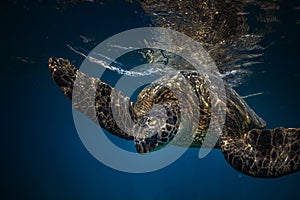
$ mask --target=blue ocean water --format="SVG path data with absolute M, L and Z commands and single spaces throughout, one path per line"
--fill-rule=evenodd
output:
M 2 112 L 1 147 L 2 156 L 1 165 L 1 199 L 184 199 L 289 199 L 298 197 L 299 172 L 275 179 L 256 179 L 237 172 L 226 162 L 220 150 L 214 150 L 202 160 L 198 158 L 198 149 L 190 149 L 179 159 L 167 167 L 158 171 L 142 174 L 133 174 L 117 171 L 102 164 L 91 156 L 80 141 L 73 121 L 71 105 L 51 79 L 47 63 L 48 57 L 55 56 L 67 58 L 77 65 L 83 61 L 83 57 L 71 51 L 65 44 L 79 46 L 88 50 L 108 37 L 125 30 L 145 26 L 149 23 L 139 5 L 118 1 L 109 1 L 104 4 L 86 2 L 58 9 L 53 1 L 9 1 L 1 3 L 1 51 L 2 63 L 0 79 Z M 299 47 L 300 43 L 299 6 L 296 1 L 282 2 L 278 17 L 281 21 L 276 29 L 267 39 L 274 42 L 265 52 L 262 64 L 251 66 L 252 73 L 249 79 L 236 89 L 242 96 L 259 92 L 263 94 L 245 99 L 249 104 L 268 124 L 268 129 L 279 126 L 292 127 L 300 127 L 300 120 L 298 114 L 300 110 L 300 84 Z M 113 73 L 105 79 L 114 79 Z

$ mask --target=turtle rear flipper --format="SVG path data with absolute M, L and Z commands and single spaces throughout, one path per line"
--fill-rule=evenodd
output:
M 280 127 L 278 128 L 268 130 L 254 129 L 246 133 L 243 138 L 233 138 L 229 135 L 223 136 L 221 146 L 223 154 L 230 165 L 239 171 L 254 177 L 262 177 L 266 178 L 271 177 L 278 177 L 300 170 L 300 128 L 284 128 Z

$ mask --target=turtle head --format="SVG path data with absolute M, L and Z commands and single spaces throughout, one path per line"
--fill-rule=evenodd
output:
M 73 87 L 76 77 L 78 70 L 67 60 L 60 58 L 49 58 L 48 65 L 49 63 L 49 68 L 53 79 L 61 89 L 67 97 L 67 98 L 71 99 L 72 97 L 72 93 Z
M 158 150 L 168 144 L 175 136 L 178 130 L 180 123 L 180 110 L 178 104 L 178 100 L 174 96 L 172 92 L 167 88 L 163 86 L 159 85 L 151 85 L 140 92 L 137 102 L 135 105 L 134 109 L 137 115 L 137 122 L 134 126 L 133 129 L 135 140 L 135 145 L 137 152 L 142 153 L 147 153 Z

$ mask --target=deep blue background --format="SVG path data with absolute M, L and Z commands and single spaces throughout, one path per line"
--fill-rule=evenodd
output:
M 71 106 L 52 80 L 46 62 L 51 55 L 68 58 L 79 66 L 83 59 L 68 49 L 65 44 L 90 47 L 80 39 L 80 35 L 94 38 L 96 44 L 112 35 L 128 29 L 147 25 L 147 21 L 138 5 L 114 1 L 103 5 L 88 2 L 57 10 L 54 2 L 42 2 L 20 1 L 16 3 L 1 3 L 1 80 L 1 150 L 1 193 L 2 199 L 183 199 L 281 199 L 298 198 L 299 192 L 300 172 L 276 179 L 255 179 L 239 173 L 229 166 L 223 157 L 220 150 L 215 150 L 202 160 L 197 157 L 198 149 L 190 149 L 178 160 L 162 170 L 145 174 L 132 174 L 120 172 L 104 166 L 90 155 L 80 141 L 73 122 Z M 253 73 L 248 81 L 236 89 L 242 95 L 258 92 L 265 92 L 259 96 L 248 98 L 247 101 L 254 110 L 268 122 L 268 127 L 284 126 L 289 127 L 300 127 L 300 93 L 299 38 L 300 33 L 299 10 L 294 9 L 297 4 L 290 1 L 283 4 L 279 13 L 280 23 L 277 30 L 268 37 L 275 42 L 264 54 L 264 63 L 251 68 Z

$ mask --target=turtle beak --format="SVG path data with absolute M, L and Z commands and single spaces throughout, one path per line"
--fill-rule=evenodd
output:
M 145 142 L 146 141 L 140 140 L 135 140 L 135 147 L 138 153 L 143 154 L 149 153 L 151 150 L 151 149 L 150 145 Z

